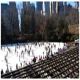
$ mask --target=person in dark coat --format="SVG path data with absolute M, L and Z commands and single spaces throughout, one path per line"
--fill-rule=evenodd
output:
M 2 69 L 1 71 L 1 75 L 5 74 L 4 73 Z
M 33 60 L 34 64 L 36 61 L 36 57 L 34 57 Z
M 16 64 L 16 69 L 18 69 L 18 64 Z

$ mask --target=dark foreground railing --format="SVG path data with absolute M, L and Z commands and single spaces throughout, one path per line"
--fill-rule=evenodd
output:
M 43 60 L 37 63 L 30 65 L 27 66 L 17 70 L 10 72 L 6 74 L 1 75 L 1 78 L 49 78 L 47 77 L 54 78 L 68 78 L 66 77 L 73 78 L 79 78 L 79 50 L 78 46 L 76 47 L 71 49 L 65 52 L 61 53 L 56 53 L 58 54 L 54 56 L 45 60 Z

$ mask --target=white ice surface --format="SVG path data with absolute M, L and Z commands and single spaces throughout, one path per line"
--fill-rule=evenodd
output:
M 16 63 L 18 66 L 18 68 L 21 68 L 21 64 L 22 62 L 22 67 L 26 66 L 26 62 L 27 64 L 32 63 L 32 59 L 35 57 L 33 56 L 37 57 L 37 63 L 39 61 L 39 57 L 41 57 L 42 55 L 42 59 L 44 55 L 44 58 L 46 55 L 46 53 L 48 50 L 46 52 L 45 47 L 49 47 L 48 46 L 50 47 L 52 44 L 53 47 L 52 46 L 52 51 L 54 55 L 54 52 L 58 52 L 58 48 L 59 48 L 63 49 L 64 45 L 64 43 L 54 43 L 54 44 L 53 46 L 53 43 L 48 43 L 50 42 L 46 43 L 45 41 L 44 45 L 40 45 L 40 48 L 39 45 L 35 45 L 34 43 L 28 43 L 26 44 L 25 42 L 25 45 L 21 44 L 18 46 L 16 44 L 14 45 L 2 45 L 2 49 L 0 51 L 0 60 L 1 58 L 0 62 L 1 60 L 0 65 L 2 70 L 3 68 L 4 74 L 7 68 L 7 64 L 8 64 L 8 68 L 10 72 L 10 68 L 13 70 L 11 71 L 16 70 Z M 26 50 L 30 50 L 30 56 L 27 51 L 25 53 L 25 47 L 26 49 Z M 6 63 L 5 58 L 6 54 L 8 56 L 6 57 L 8 62 L 8 63 Z M 23 51 L 23 54 L 20 53 Z M 41 43 L 43 42 L 39 43 L 39 44 L 43 44 Z M 55 44 L 56 46 L 55 48 L 54 46 Z M 15 53 L 15 49 L 16 47 L 16 51 Z M 8 49 L 10 49 L 10 53 L 9 50 Z M 30 49 L 31 46 L 31 51 Z M 44 54 L 43 53 L 44 51 Z

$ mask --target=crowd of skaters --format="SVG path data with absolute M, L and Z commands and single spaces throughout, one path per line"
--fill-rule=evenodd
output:
M 7 73 L 18 69 L 28 65 L 33 64 L 40 61 L 50 57 L 57 53 L 57 52 L 61 52 L 66 49 L 67 49 L 67 44 L 65 43 L 49 42 L 37 42 L 33 43 L 20 43 L 9 45 L 2 45 L 1 48 L 1 74 Z

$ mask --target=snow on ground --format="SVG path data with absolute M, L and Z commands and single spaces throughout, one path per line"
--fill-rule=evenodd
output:
M 3 70 L 4 74 L 8 68 L 10 72 L 11 71 L 12 71 L 16 70 L 16 66 L 18 66 L 18 68 L 24 67 L 25 66 L 29 64 L 29 63 L 33 64 L 32 59 L 33 61 L 34 56 L 37 57 L 37 62 L 38 62 L 40 57 L 42 56 L 42 58 L 46 56 L 48 51 L 49 51 L 49 47 L 51 51 L 52 50 L 53 55 L 55 52 L 58 52 L 58 48 L 59 48 L 63 49 L 64 45 L 64 43 L 55 43 L 57 42 L 53 43 L 54 42 L 50 43 L 49 42 L 45 43 L 47 42 L 42 43 L 44 42 L 40 42 L 38 43 L 24 43 L 26 44 L 23 43 L 11 45 L 2 45 L 1 48 L 0 55 L 1 59 L 0 57 L 1 61 L 0 59 L 1 63 L 0 61 L 1 65 L 1 70 Z M 51 47 L 52 45 L 52 49 Z M 46 48 L 47 46 L 47 50 Z

